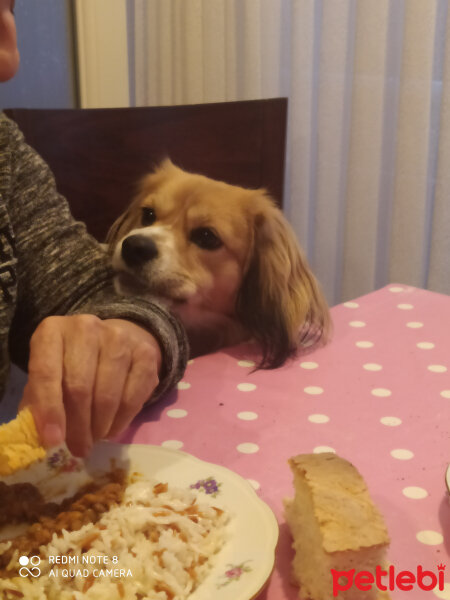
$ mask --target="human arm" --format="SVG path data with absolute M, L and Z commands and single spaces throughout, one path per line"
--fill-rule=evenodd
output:
M 72 219 L 67 204 L 57 192 L 49 169 L 38 155 L 25 144 L 15 125 L 9 122 L 11 155 L 9 212 L 17 259 L 18 291 L 17 309 L 10 335 L 10 347 L 13 360 L 24 366 L 28 363 L 30 341 L 34 332 L 39 332 L 43 325 L 48 329 L 48 323 L 55 319 L 72 315 L 89 314 L 98 317 L 104 325 L 110 320 L 126 320 L 126 326 L 142 326 L 156 342 L 154 360 L 157 360 L 158 348 L 161 352 L 161 364 L 158 387 L 151 397 L 151 402 L 175 384 L 181 378 L 187 359 L 187 346 L 184 332 L 179 322 L 156 301 L 137 299 L 131 301 L 115 294 L 112 283 L 112 271 L 98 243 L 86 233 L 85 227 Z M 53 360 L 47 364 L 55 378 L 61 365 L 53 365 Z M 76 329 L 69 324 L 63 327 L 65 336 Z M 104 336 L 104 326 L 98 328 L 100 347 Z M 47 403 L 34 401 L 36 406 L 44 407 Z M 63 382 L 61 390 L 64 399 Z

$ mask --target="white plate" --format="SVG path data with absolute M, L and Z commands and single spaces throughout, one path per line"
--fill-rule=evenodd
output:
M 137 471 L 152 481 L 167 483 L 172 487 L 187 488 L 197 485 L 199 490 L 199 501 L 207 502 L 225 510 L 232 517 L 228 526 L 229 539 L 214 560 L 212 568 L 207 577 L 188 599 L 193 600 L 251 600 L 260 592 L 269 578 L 273 569 L 275 552 L 279 531 L 276 519 L 269 507 L 261 501 L 249 483 L 238 475 L 224 467 L 202 461 L 184 452 L 151 445 L 125 445 L 103 442 L 96 445 L 86 464 L 88 471 L 93 473 L 110 469 L 112 459 L 117 459 L 118 464 L 127 466 L 130 472 Z M 38 468 L 46 470 L 45 481 L 47 487 L 52 480 L 75 479 L 83 477 L 81 460 L 70 458 L 65 448 L 49 453 L 45 464 Z M 36 479 L 44 480 L 41 471 Z M 21 476 L 27 478 L 23 471 Z

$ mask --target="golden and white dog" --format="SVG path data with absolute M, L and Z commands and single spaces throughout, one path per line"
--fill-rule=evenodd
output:
M 142 180 L 137 196 L 128 209 L 112 226 L 107 241 L 117 275 L 116 283 L 121 293 L 157 296 L 164 299 L 185 325 L 190 343 L 192 357 L 252 338 L 259 342 L 262 350 L 261 368 L 274 368 L 280 366 L 302 346 L 326 339 L 330 324 L 328 309 L 319 287 L 297 243 L 294 233 L 278 208 L 263 190 L 249 190 L 184 171 L 167 159 L 157 169 Z

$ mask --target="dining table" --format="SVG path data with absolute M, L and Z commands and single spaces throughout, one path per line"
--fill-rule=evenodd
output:
M 408 598 L 412 600 L 450 599 L 450 504 L 444 476 L 450 459 L 450 297 L 406 285 L 392 284 L 359 298 L 335 306 L 330 310 L 334 328 L 330 341 L 322 347 L 302 353 L 279 368 L 271 370 L 254 370 L 259 358 L 257 346 L 244 344 L 191 360 L 178 387 L 160 402 L 145 409 L 119 439 L 125 443 L 153 444 L 186 452 L 202 460 L 227 467 L 248 481 L 258 495 L 273 511 L 280 526 L 273 573 L 257 600 L 295 600 L 299 591 L 291 584 L 292 538 L 284 516 L 283 499 L 293 496 L 293 478 L 288 462 L 289 457 L 305 453 L 333 452 L 351 462 L 365 479 L 372 499 L 383 515 L 391 538 L 388 559 L 398 573 L 402 571 L 417 573 L 418 566 L 436 574 L 438 565 L 446 565 L 444 590 L 426 591 L 417 585 L 410 591 L 392 590 L 391 598 Z
M 117 440 L 126 444 L 151 444 L 187 453 L 203 461 L 226 467 L 247 481 L 257 495 L 274 513 L 280 529 L 272 573 L 256 600 L 295 600 L 299 590 L 292 584 L 291 565 L 294 554 L 291 535 L 284 516 L 283 499 L 294 497 L 293 478 L 287 459 L 298 454 L 332 452 L 351 462 L 363 476 L 372 499 L 384 517 L 391 541 L 388 553 L 389 564 L 399 573 L 405 571 L 417 574 L 418 570 L 442 573 L 440 589 L 427 590 L 416 584 L 406 592 L 397 586 L 390 592 L 391 598 L 417 600 L 450 599 L 450 503 L 445 476 L 450 457 L 450 297 L 404 284 L 391 284 L 366 295 L 333 307 L 331 311 L 333 326 L 330 341 L 319 347 L 306 349 L 277 369 L 257 369 L 259 354 L 256 344 L 246 343 L 190 360 L 182 380 L 163 399 L 145 408 Z

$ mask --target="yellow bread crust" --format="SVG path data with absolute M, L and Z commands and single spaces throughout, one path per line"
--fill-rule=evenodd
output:
M 0 426 L 0 476 L 7 476 L 27 467 L 34 462 L 45 457 L 47 451 L 42 446 L 38 436 L 33 416 L 30 409 L 26 408 L 21 411 L 15 419 L 6 424 Z
M 289 464 L 294 474 L 302 478 L 309 488 L 313 502 L 314 511 L 323 539 L 323 548 L 326 553 L 334 553 L 378 546 L 388 546 L 390 541 L 387 529 L 382 516 L 372 501 L 363 478 L 351 463 L 333 453 L 320 453 L 299 455 L 290 459 Z

